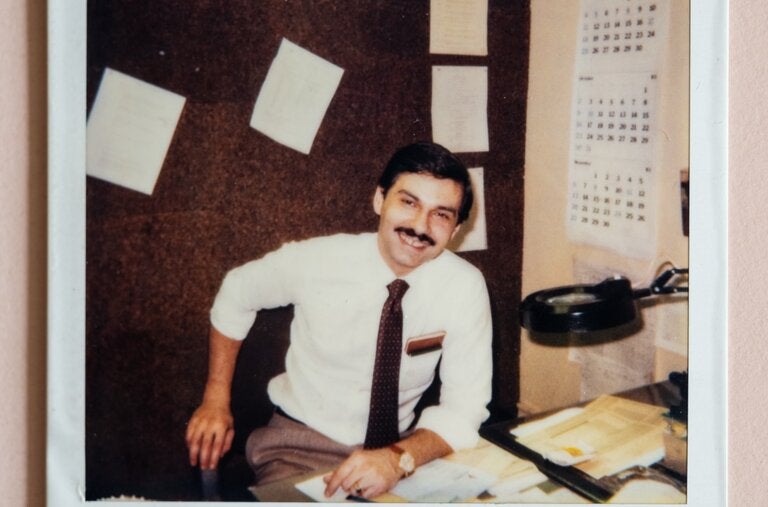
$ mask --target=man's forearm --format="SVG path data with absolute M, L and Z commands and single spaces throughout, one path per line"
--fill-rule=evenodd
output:
M 186 440 L 189 451 L 189 462 L 193 467 L 199 463 L 202 469 L 216 469 L 219 458 L 229 450 L 234 436 L 233 421 L 230 408 L 232 379 L 241 342 L 227 337 L 212 327 L 209 340 L 209 365 L 208 378 L 202 404 L 195 411 L 187 424 Z
M 397 446 L 411 454 L 414 458 L 417 467 L 433 460 L 449 454 L 454 450 L 438 434 L 430 430 L 421 428 L 417 430 L 411 435 L 397 443 Z
M 209 341 L 209 361 L 208 376 L 204 396 L 204 402 L 224 403 L 228 406 L 230 401 L 232 381 L 237 358 L 242 341 L 229 338 L 212 326 Z
M 330 497 L 340 488 L 366 498 L 372 498 L 388 491 L 397 484 L 404 474 L 403 468 L 399 465 L 402 454 L 390 447 L 368 450 L 359 449 L 355 451 L 335 470 L 324 477 L 326 483 L 325 496 Z M 451 453 L 452 449 L 439 435 L 428 429 L 419 429 L 410 436 L 396 443 L 400 449 L 412 455 L 416 466 L 422 465 L 428 462 Z

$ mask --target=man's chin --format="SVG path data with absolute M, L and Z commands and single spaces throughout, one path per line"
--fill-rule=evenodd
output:
M 398 259 L 398 264 L 404 268 L 404 269 L 411 270 L 415 269 L 432 259 L 434 256 L 430 255 L 432 252 L 425 251 L 412 254 L 405 254 L 401 255 Z

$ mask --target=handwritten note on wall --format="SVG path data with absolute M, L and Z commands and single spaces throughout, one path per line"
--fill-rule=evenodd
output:
M 477 56 L 488 56 L 487 33 L 488 0 L 431 0 L 430 7 L 430 54 L 447 54 Z
M 482 167 L 469 168 L 474 201 L 469 217 L 461 226 L 461 228 L 449 245 L 450 249 L 458 252 L 465 251 L 484 250 L 488 248 L 486 228 L 485 201 L 484 178 L 484 171 Z
M 250 123 L 253 128 L 282 144 L 305 154 L 309 154 L 311 147 L 343 74 L 344 70 L 287 40 L 283 39 L 266 77 L 255 104 Z
M 107 68 L 104 73 L 87 124 L 86 173 L 91 176 L 150 195 L 153 191 L 185 103 L 184 97 L 114 70 Z
M 483 66 L 433 66 L 432 81 L 432 124 L 434 141 L 454 152 L 484 152 L 489 150 L 489 143 L 487 113 L 488 76 L 487 67 Z

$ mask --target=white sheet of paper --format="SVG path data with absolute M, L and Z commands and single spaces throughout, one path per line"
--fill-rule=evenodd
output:
M 329 502 L 333 503 L 348 502 L 346 499 L 347 495 L 340 487 L 332 497 L 326 497 L 324 493 L 326 485 L 321 474 L 307 480 L 300 482 L 295 485 L 297 489 L 317 502 Z
M 314 139 L 342 77 L 343 69 L 323 59 L 284 38 L 272 63 L 256 101 L 250 122 L 251 127 L 280 143 L 305 154 L 309 154 Z
M 534 467 L 532 467 L 498 482 L 489 488 L 488 492 L 495 497 L 495 502 L 504 501 L 505 498 L 515 495 L 527 489 L 547 481 L 548 477 Z
M 687 502 L 687 498 L 685 494 L 681 492 L 671 485 L 652 480 L 645 480 L 639 479 L 630 481 L 621 488 L 607 503 L 612 504 L 656 504 L 660 503 L 675 504 L 682 504 Z
M 484 186 L 484 172 L 482 167 L 478 167 L 469 169 L 473 192 L 474 202 L 470 215 L 449 245 L 450 249 L 458 252 L 463 251 L 484 250 L 488 248 L 487 243 Z
M 487 36 L 488 0 L 431 0 L 430 7 L 430 54 L 448 54 L 478 56 L 488 56 Z
M 583 408 L 579 407 L 570 407 L 557 412 L 547 417 L 522 424 L 511 429 L 510 433 L 518 437 L 522 438 L 560 423 L 578 415 L 583 412 Z
M 497 481 L 496 476 L 487 472 L 461 464 L 441 459 L 437 459 L 418 468 L 410 477 L 403 479 L 392 489 L 392 493 L 408 501 L 441 503 L 448 502 L 457 502 L 473 498 L 486 490 Z
M 489 150 L 489 141 L 487 116 L 488 88 L 488 74 L 486 66 L 433 66 L 432 79 L 432 118 L 433 140 L 454 152 L 484 152 Z
M 87 122 L 86 174 L 151 196 L 186 100 L 182 96 L 114 70 L 106 68 Z

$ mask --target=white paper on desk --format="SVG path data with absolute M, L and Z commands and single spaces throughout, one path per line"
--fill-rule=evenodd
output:
M 666 503 L 673 504 L 686 503 L 687 499 L 686 495 L 672 486 L 667 484 L 652 480 L 639 479 L 641 480 L 633 480 L 624 485 L 607 503 L 612 504 L 636 504 L 659 503 Z
M 484 179 L 484 172 L 482 167 L 469 168 L 470 178 L 473 192 L 474 202 L 468 218 L 459 231 L 449 244 L 451 250 L 456 252 L 482 250 L 487 249 L 486 217 L 485 212 Z
M 454 152 L 484 152 L 489 150 L 489 141 L 487 115 L 488 89 L 488 72 L 486 66 L 433 66 L 432 79 L 432 118 L 433 140 Z
M 518 493 L 548 480 L 547 476 L 533 466 L 500 481 L 488 488 L 488 492 L 496 498 L 496 501 L 504 501 L 505 498 Z
M 107 67 L 104 72 L 87 124 L 86 174 L 151 196 L 186 100 L 184 97 L 114 70 Z
M 421 502 L 433 502 L 438 503 L 463 501 L 478 496 L 496 482 L 496 476 L 482 470 L 442 459 L 438 459 L 418 468 L 413 475 L 400 481 L 391 492 L 396 495 L 408 501 Z
M 307 480 L 300 482 L 295 485 L 297 489 L 317 502 L 330 502 L 335 503 L 346 502 L 347 493 L 343 489 L 339 488 L 333 496 L 327 498 L 324 493 L 326 485 L 322 474 Z
M 430 54 L 448 54 L 478 56 L 484 56 L 488 55 L 487 42 L 487 24 L 488 0 L 431 0 L 430 9 Z
M 276 56 L 272 63 L 256 101 L 250 122 L 250 126 L 274 140 L 304 154 L 309 154 L 313 141 L 342 77 L 344 70 L 283 38 Z
M 564 421 L 582 413 L 584 408 L 578 407 L 571 407 L 557 412 L 547 417 L 526 423 L 520 425 L 510 430 L 510 433 L 520 438 L 530 435 Z

